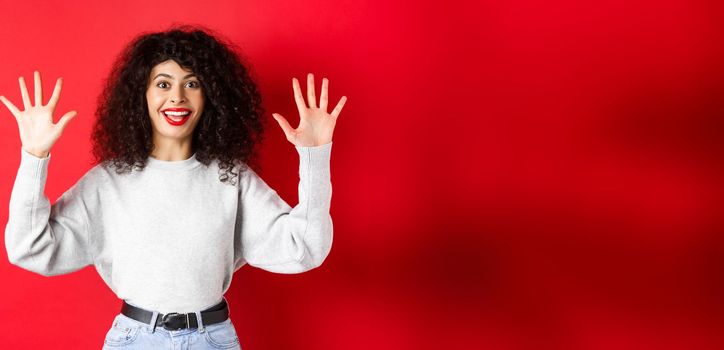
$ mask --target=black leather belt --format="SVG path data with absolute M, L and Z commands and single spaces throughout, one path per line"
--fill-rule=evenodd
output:
M 167 330 L 175 330 L 187 328 L 198 328 L 198 321 L 196 317 L 196 313 L 178 314 L 180 313 L 173 313 L 163 314 L 159 313 L 154 327 L 161 326 Z M 200 312 L 202 319 L 204 325 L 209 325 L 225 321 L 229 315 L 229 310 L 225 298 L 221 302 L 211 307 Z M 124 300 L 121 310 L 122 314 L 135 320 L 145 323 L 150 324 L 153 312 L 129 304 Z

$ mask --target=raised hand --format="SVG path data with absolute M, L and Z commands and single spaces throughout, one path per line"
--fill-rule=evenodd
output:
M 0 99 L 10 111 L 17 121 L 23 149 L 36 156 L 42 158 L 47 157 L 51 148 L 59 138 L 69 121 L 77 115 L 77 111 L 73 110 L 63 115 L 57 124 L 53 124 L 53 116 L 61 91 L 63 78 L 62 77 L 57 80 L 54 91 L 47 105 L 42 105 L 43 100 L 42 93 L 42 85 L 39 71 L 34 71 L 34 90 L 35 104 L 32 106 L 23 76 L 19 78 L 20 89 L 24 105 L 24 111 L 20 111 L 17 107 L 3 96 L 0 96 Z
M 316 106 L 316 100 L 313 74 L 309 73 L 307 79 L 307 96 L 309 108 L 305 103 L 298 80 L 293 77 L 293 85 L 294 95 L 300 118 L 299 126 L 295 129 L 290 126 L 286 119 L 276 112 L 272 114 L 283 130 L 286 136 L 287 140 L 296 146 L 308 147 L 312 147 L 326 144 L 332 141 L 332 136 L 337 119 L 347 99 L 346 96 L 342 96 L 340 100 L 331 113 L 327 113 L 328 95 L 328 79 L 323 78 L 319 107 Z

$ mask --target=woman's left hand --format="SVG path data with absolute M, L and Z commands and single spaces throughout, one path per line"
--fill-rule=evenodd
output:
M 340 100 L 331 113 L 327 113 L 328 95 L 328 79 L 323 78 L 319 107 L 316 106 L 316 100 L 313 74 L 309 73 L 307 77 L 307 96 L 309 107 L 306 105 L 297 78 L 292 79 L 295 100 L 300 116 L 300 121 L 299 125 L 296 129 L 292 128 L 285 118 L 276 112 L 272 114 L 275 119 L 279 124 L 286 136 L 287 140 L 296 146 L 305 147 L 313 147 L 323 145 L 331 142 L 334 129 L 337 119 L 346 101 L 346 96 L 342 96 Z

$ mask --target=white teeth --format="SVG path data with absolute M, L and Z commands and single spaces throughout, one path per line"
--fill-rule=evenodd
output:
M 184 116 L 190 113 L 189 111 L 182 112 L 164 111 L 163 113 L 167 114 L 165 115 L 178 116 Z

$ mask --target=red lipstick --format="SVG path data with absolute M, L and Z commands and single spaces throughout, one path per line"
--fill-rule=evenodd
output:
M 163 115 L 165 120 L 170 124 L 174 126 L 179 126 L 184 124 L 188 121 L 191 114 L 191 110 L 184 108 L 168 108 L 161 111 Z M 177 112 L 173 113 L 167 115 L 165 112 Z M 188 112 L 184 115 L 181 115 L 182 112 Z M 172 119 L 176 118 L 177 120 Z

